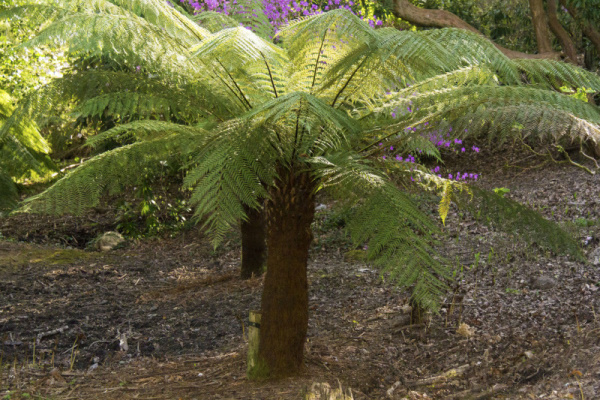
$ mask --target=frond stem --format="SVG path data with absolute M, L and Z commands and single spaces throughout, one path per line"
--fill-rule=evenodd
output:
M 326 30 L 323 36 L 321 44 L 318 52 L 317 59 L 315 65 L 312 83 L 310 93 L 311 93 L 311 95 L 315 85 L 317 73 L 320 60 L 320 57 L 322 53 L 322 50 L 324 46 L 325 40 L 328 30 Z
M 252 106 L 235 80 L 229 72 L 220 61 L 220 60 L 217 59 L 217 61 L 229 77 L 239 92 L 242 98 L 248 107 L 248 109 L 252 109 Z
M 357 67 L 352 73 L 344 85 L 335 97 L 331 105 L 333 107 L 334 107 L 340 95 L 342 94 L 356 74 L 361 67 L 363 66 L 367 59 L 367 57 L 364 57 L 363 59 Z
M 274 91 L 275 98 L 278 98 L 278 95 L 274 80 L 270 67 L 263 53 L 261 51 L 260 53 L 267 68 L 272 86 Z

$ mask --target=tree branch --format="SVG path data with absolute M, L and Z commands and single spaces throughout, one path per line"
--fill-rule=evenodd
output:
M 580 24 L 582 29 L 583 34 L 593 43 L 599 55 L 600 53 L 600 34 L 588 21 L 583 19 L 579 17 L 577 10 L 570 6 L 567 7 L 566 0 L 560 0 L 560 4 L 567 10 L 574 20 Z
M 451 12 L 444 10 L 438 10 L 422 9 L 413 5 L 407 0 L 395 0 L 393 12 L 395 16 L 403 19 L 418 26 L 422 26 L 443 28 L 450 27 L 464 29 L 484 36 L 480 31 Z M 558 59 L 560 54 L 555 52 L 539 54 L 530 54 L 511 50 L 492 42 L 503 54 L 510 58 L 521 58 Z
M 558 19 L 557 12 L 557 5 L 556 0 L 547 0 L 547 11 L 549 27 L 559 41 L 568 61 L 576 65 L 578 64 L 577 59 L 577 51 L 573 41 L 569 33 L 567 32 Z

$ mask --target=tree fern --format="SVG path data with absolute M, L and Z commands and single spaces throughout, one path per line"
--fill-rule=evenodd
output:
M 211 31 L 193 26 L 184 14 L 149 0 L 82 3 L 64 1 L 64 10 L 28 46 L 62 39 L 78 57 L 104 61 L 119 72 L 96 71 L 67 77 L 57 95 L 40 96 L 39 105 L 71 95 L 80 116 L 115 114 L 125 121 L 142 120 L 112 129 L 89 141 L 94 147 L 110 141 L 122 145 L 90 160 L 25 205 L 31 211 L 62 212 L 69 210 L 78 212 L 98 202 L 102 194 L 122 190 L 125 185 L 135 183 L 135 177 L 120 176 L 135 165 L 148 166 L 181 153 L 188 160 L 185 185 L 191 189 L 197 216 L 216 244 L 232 226 L 245 217 L 245 208 L 260 208 L 265 197 L 268 204 L 303 201 L 294 197 L 301 192 L 312 200 L 311 188 L 326 188 L 354 207 L 356 222 L 350 228 L 356 243 L 367 242 L 372 261 L 391 266 L 400 283 L 415 285 L 415 297 L 424 304 L 434 305 L 444 281 L 443 260 L 430 249 L 435 226 L 377 168 L 387 169 L 390 165 L 368 164 L 368 156 L 380 153 L 380 141 L 406 151 L 420 149 L 435 158 L 440 154 L 426 138 L 406 129 L 425 122 L 454 125 L 457 136 L 484 136 L 497 143 L 514 136 L 527 139 L 597 141 L 600 119 L 597 107 L 549 89 L 560 85 L 597 88 L 597 77 L 569 65 L 510 60 L 479 36 L 452 29 L 421 32 L 399 32 L 389 29 L 375 30 L 347 11 L 339 10 L 296 21 L 281 31 L 279 46 L 247 29 L 233 26 L 232 20 L 210 14 L 196 18 L 211 26 Z M 442 200 L 440 215 L 448 215 L 450 199 L 458 199 L 461 192 L 456 185 L 440 180 Z M 68 88 L 79 79 L 89 82 L 89 89 Z M 285 214 L 285 210 L 267 210 L 273 221 Z M 172 123 L 167 120 L 205 126 L 208 131 Z M 218 30 L 215 24 L 226 24 L 228 28 Z M 530 233 L 516 228 L 513 232 Z

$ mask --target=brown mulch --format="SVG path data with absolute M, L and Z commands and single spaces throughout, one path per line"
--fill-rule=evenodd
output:
M 196 232 L 187 232 L 174 239 L 151 239 L 129 243 L 125 248 L 106 253 L 61 248 L 52 242 L 83 248 L 60 237 L 74 227 L 88 226 L 75 236 L 79 244 L 111 223 L 90 226 L 81 220 L 27 220 L 37 244 L 0 240 L 0 398 L 23 398 L 24 394 L 54 399 L 303 399 L 315 381 L 351 389 L 355 399 L 405 398 L 458 399 L 600 399 L 600 267 L 539 251 L 535 247 L 478 224 L 455 210 L 448 218 L 443 253 L 456 263 L 456 278 L 440 312 L 416 327 L 408 324 L 407 292 L 392 286 L 371 265 L 343 261 L 344 246 L 321 231 L 315 241 L 326 249 L 314 252 L 309 265 L 310 315 L 308 339 L 305 351 L 306 368 L 301 376 L 272 382 L 250 382 L 245 378 L 246 327 L 247 311 L 259 308 L 262 279 L 241 280 L 238 276 L 239 252 L 234 234 L 222 249 L 215 251 Z M 539 162 L 518 154 L 512 159 L 482 153 L 467 160 L 451 160 L 453 169 L 481 172 L 483 188 L 507 187 L 511 198 L 530 204 L 549 218 L 569 222 L 587 256 L 598 248 L 600 233 L 600 181 L 581 170 L 549 163 L 537 169 Z M 6 237 L 22 228 L 0 221 L 0 231 Z M 589 221 L 589 227 L 573 224 L 577 219 Z

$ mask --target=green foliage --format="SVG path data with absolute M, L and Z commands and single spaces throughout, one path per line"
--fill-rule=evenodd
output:
M 192 210 L 182 193 L 172 193 L 173 183 L 180 183 L 177 174 L 177 168 L 169 167 L 166 162 L 161 162 L 161 171 L 145 169 L 142 174 L 144 179 L 134 190 L 135 199 L 141 199 L 133 202 L 123 201 L 117 208 L 117 229 L 127 237 L 134 238 L 153 236 L 180 231 L 189 225 L 188 217 L 192 215 Z
M 527 1 L 515 0 L 490 0 L 485 2 L 474 0 L 454 0 L 450 1 L 440 0 L 411 0 L 412 3 L 422 8 L 431 9 L 443 9 L 453 13 L 476 28 L 495 42 L 512 49 L 533 53 L 537 50 L 534 31 L 531 22 L 529 5 Z
M 405 33 L 387 28 L 375 30 L 348 11 L 338 10 L 296 21 L 278 33 L 279 46 L 240 26 L 217 30 L 218 24 L 234 22 L 212 15 L 198 18 L 211 30 L 197 27 L 186 15 L 155 0 L 128 2 L 124 0 L 60 1 L 61 7 L 50 7 L 49 2 L 38 0 L 37 4 L 14 11 L 12 15 L 38 10 L 40 15 L 51 16 L 51 23 L 24 47 L 63 40 L 71 53 L 92 66 L 83 73 L 69 74 L 28 98 L 0 132 L 0 138 L 19 123 L 21 117 L 39 115 L 58 101 L 73 101 L 80 118 L 113 117 L 118 126 L 89 140 L 88 144 L 101 152 L 65 176 L 46 191 L 25 201 L 22 211 L 78 214 L 99 203 L 104 195 L 121 193 L 132 185 L 144 188 L 148 177 L 160 173 L 162 163 L 181 165 L 186 172 L 184 187 L 189 188 L 196 217 L 216 245 L 245 217 L 245 207 L 258 209 L 277 183 L 281 171 L 309 172 L 316 188 L 325 190 L 351 213 L 346 226 L 356 246 L 368 245 L 367 259 L 387 270 L 398 283 L 413 286 L 416 302 L 434 309 L 449 277 L 444 260 L 432 249 L 437 227 L 386 174 L 388 166 L 371 160 L 380 151 L 379 142 L 401 149 L 422 149 L 428 156 L 439 157 L 437 149 L 420 135 L 405 128 L 428 122 L 455 127 L 456 136 L 486 136 L 492 143 L 521 137 L 551 140 L 600 141 L 600 115 L 597 107 L 552 90 L 558 84 L 600 90 L 600 78 L 564 64 L 512 62 L 480 36 L 454 29 Z M 416 165 L 411 172 L 424 178 L 412 184 L 442 191 L 441 218 L 449 213 L 451 199 L 467 204 L 494 225 L 547 244 L 553 250 L 574 253 L 573 240 L 546 220 L 501 197 L 431 176 Z M 156 209 L 151 192 L 142 192 L 140 210 L 152 230 Z M 131 209 L 123 209 L 122 223 L 131 222 Z
M 530 243 L 534 243 L 541 248 L 553 251 L 558 254 L 569 254 L 574 257 L 581 258 L 581 253 L 577 243 L 565 230 L 558 228 L 556 224 L 545 219 L 537 212 L 504 196 L 507 189 L 491 192 L 473 186 L 473 196 L 468 198 L 464 194 L 456 197 L 456 201 L 463 207 L 469 210 L 479 221 L 509 233 L 517 235 Z
M 14 110 L 11 97 L 5 92 L 0 89 L 0 126 L 1 130 L 0 138 L 0 210 L 14 207 L 18 192 L 16 183 L 29 179 L 36 179 L 47 176 L 52 170 L 52 164 L 46 156 L 49 151 L 46 141 L 42 138 L 35 125 L 29 119 L 23 119 L 17 124 L 10 126 L 7 122 Z

